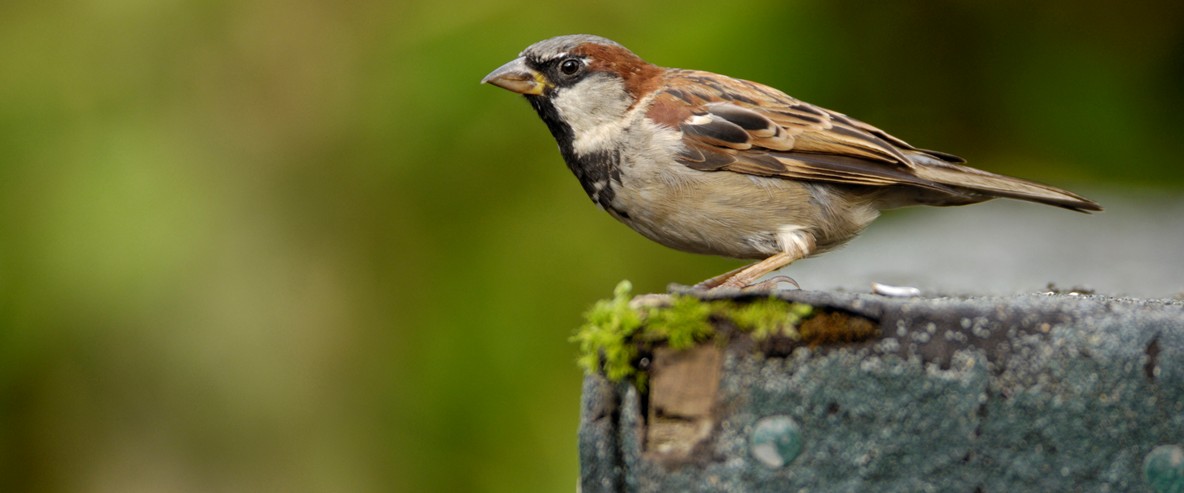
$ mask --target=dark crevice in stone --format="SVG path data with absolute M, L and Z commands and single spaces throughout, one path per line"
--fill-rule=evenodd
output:
M 1155 383 L 1156 379 L 1155 372 L 1158 362 L 1158 356 L 1160 351 L 1159 340 L 1159 335 L 1157 334 L 1145 348 L 1144 352 L 1146 356 L 1146 361 L 1144 365 L 1144 372 L 1146 377 L 1151 383 Z

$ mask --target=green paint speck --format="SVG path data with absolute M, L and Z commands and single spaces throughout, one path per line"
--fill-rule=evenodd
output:
M 1157 493 L 1184 493 L 1184 447 L 1177 445 L 1161 445 L 1152 450 L 1146 457 L 1144 463 L 1144 473 L 1148 482 Z

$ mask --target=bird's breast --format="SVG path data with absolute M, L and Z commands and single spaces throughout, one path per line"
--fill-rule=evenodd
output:
M 801 234 L 809 234 L 817 244 L 817 253 L 838 246 L 852 238 L 879 214 L 875 209 L 855 203 L 850 197 L 834 187 L 781 178 L 756 176 L 725 171 L 698 171 L 673 160 L 681 146 L 681 132 L 645 122 L 620 134 L 607 149 L 576 155 L 576 162 L 569 164 L 592 200 L 620 221 L 653 241 L 681 251 L 748 259 L 761 259 L 785 250 L 787 242 Z
M 620 184 L 615 188 L 612 201 L 606 209 L 619 220 L 648 238 L 669 247 L 688 252 L 754 259 L 766 257 L 783 250 L 784 231 L 812 228 L 816 207 L 806 189 L 799 183 L 755 177 L 727 172 L 702 172 L 688 168 L 668 157 L 645 156 L 644 152 L 626 155 L 620 166 Z

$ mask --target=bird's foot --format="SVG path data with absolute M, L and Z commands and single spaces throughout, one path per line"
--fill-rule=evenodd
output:
M 709 284 L 706 282 L 697 284 L 691 287 L 686 291 L 707 295 L 743 294 L 764 293 L 775 293 L 779 291 L 794 290 L 800 289 L 799 282 L 787 276 L 779 275 L 759 282 L 747 283 L 737 282 L 730 280 L 720 283 Z
M 760 282 L 754 283 L 744 287 L 740 288 L 741 292 L 746 294 L 753 293 L 774 293 L 778 291 L 791 290 L 801 290 L 800 286 L 797 281 L 787 276 L 779 275 Z M 792 286 L 792 288 L 782 286 L 786 284 Z

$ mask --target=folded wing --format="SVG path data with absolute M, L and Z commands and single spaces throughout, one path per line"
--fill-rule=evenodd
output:
M 997 196 L 1033 201 L 1085 212 L 1102 210 L 1097 204 L 1073 193 L 1052 187 L 963 166 L 964 160 L 956 156 L 917 148 L 875 127 L 843 115 L 795 99 L 767 86 L 704 72 L 672 70 L 666 88 L 650 104 L 647 114 L 653 121 L 682 130 L 685 147 L 678 160 L 691 168 L 703 171 L 724 171 L 762 176 L 874 186 L 910 186 L 949 196 L 948 204 L 967 203 Z

